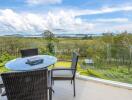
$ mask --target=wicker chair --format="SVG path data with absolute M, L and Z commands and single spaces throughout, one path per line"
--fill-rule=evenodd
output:
M 71 68 L 62 68 L 58 67 L 60 68 L 55 68 L 51 70 L 52 77 L 51 75 L 52 79 L 52 83 L 54 83 L 54 80 L 71 80 L 71 85 L 73 81 L 73 85 L 74 95 L 75 97 L 75 78 L 77 66 L 78 58 L 78 54 L 75 52 L 73 52 L 72 59 Z
M 24 57 L 33 56 L 38 55 L 38 48 L 34 48 L 32 49 L 28 49 L 20 50 L 21 56 Z
M 50 87 L 48 87 L 48 83 L 47 79 L 48 81 L 47 73 L 48 75 L 47 69 L 43 69 L 43 70 L 30 71 L 26 72 L 21 72 L 5 73 L 1 74 L 3 81 L 5 87 L 6 93 L 8 100 L 48 100 L 48 88 L 49 90 L 49 96 L 50 100 L 52 99 L 52 93 Z

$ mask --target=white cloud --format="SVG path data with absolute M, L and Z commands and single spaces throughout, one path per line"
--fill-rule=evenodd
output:
M 13 11 L 9 9 L 5 9 L 7 10 L 0 10 L 0 26 L 3 31 L 8 33 L 11 32 L 9 33 L 26 32 L 24 33 L 32 32 L 36 32 L 43 29 L 46 29 L 46 25 L 44 24 L 46 24 L 44 20 L 39 16 L 35 14 L 29 14 L 31 13 L 26 14 L 22 14 L 16 13 Z
M 129 32 L 132 32 L 132 21 L 131 23 L 121 24 L 112 24 L 106 23 L 108 24 L 104 23 L 95 23 L 94 25 L 94 29 L 89 30 L 89 32 L 96 33 L 110 32 L 122 32 L 126 30 Z
M 128 24 L 116 25 L 111 26 L 111 28 L 115 31 L 121 31 L 119 32 L 127 30 L 128 32 L 132 32 L 132 23 L 128 23 L 130 24 L 126 23 Z M 107 29 L 111 31 L 110 27 L 109 28 Z
M 93 24 L 84 22 L 79 18 L 75 18 L 75 16 L 69 12 L 66 12 L 62 10 L 57 13 L 50 12 L 46 14 L 42 14 L 26 13 L 19 13 L 12 11 L 14 10 L 8 9 L 4 9 L 6 10 L 0 10 L 0 27 L 1 31 L 0 33 L 4 32 L 5 33 L 27 33 L 32 34 L 39 33 L 47 29 L 54 31 L 56 29 L 64 29 L 65 31 L 74 32 L 78 32 L 87 31 L 92 28 L 93 28 Z
M 129 18 L 112 18 L 110 19 L 96 19 L 93 21 L 98 22 L 111 22 L 122 23 L 130 21 L 127 19 Z
M 34 5 L 45 4 L 59 4 L 63 1 L 61 0 L 26 0 L 26 3 L 30 5 Z
M 122 6 L 118 7 L 104 7 L 98 10 L 82 10 L 74 11 L 76 15 L 76 16 L 87 15 L 101 14 L 108 13 L 116 12 L 123 11 L 132 11 L 132 6 Z M 77 13 L 76 14 L 76 12 L 77 12 Z
M 132 10 L 132 7 L 128 6 L 123 7 L 125 8 L 122 7 L 118 8 L 119 7 L 113 8 L 103 8 L 99 10 L 62 10 L 54 11 L 46 13 L 39 13 L 41 14 L 35 13 L 29 13 L 31 12 L 24 13 L 16 12 L 10 9 L 8 9 L 0 10 L 0 34 L 4 34 L 8 33 L 9 34 L 15 33 L 27 34 L 25 33 L 31 34 L 35 34 L 40 33 L 47 29 L 51 30 L 51 31 L 59 33 L 56 29 L 61 29 L 67 32 L 74 33 L 79 33 L 100 32 L 104 32 L 104 30 L 113 30 L 111 31 L 120 30 L 128 30 L 132 32 L 132 27 L 130 26 L 128 26 L 132 24 L 127 18 L 119 18 L 101 19 L 95 19 L 95 21 L 94 23 L 86 21 L 81 18 L 77 17 L 83 15 L 99 14 L 112 12 L 123 11 L 128 11 Z M 113 22 L 116 23 L 125 23 L 125 25 L 122 25 L 118 24 L 114 25 Z M 103 23 L 105 22 L 112 22 L 110 23 Z M 128 25 L 126 24 L 129 23 Z

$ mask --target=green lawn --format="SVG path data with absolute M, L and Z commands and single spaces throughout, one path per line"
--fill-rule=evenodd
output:
M 128 72 L 127 68 L 124 66 L 119 66 L 118 70 L 117 67 L 113 67 L 108 69 L 98 69 L 100 68 L 96 69 L 98 68 L 84 70 L 84 69 L 81 68 L 79 64 L 78 63 L 78 67 L 77 72 L 78 72 L 82 75 L 95 77 L 109 80 L 117 81 L 124 82 L 132 84 L 132 72 Z M 60 67 L 64 66 L 66 67 L 70 67 L 70 64 L 72 63 L 68 62 L 59 62 L 55 64 L 55 67 Z
M 55 65 L 55 67 L 70 67 L 71 63 L 72 62 L 68 62 L 60 61 L 62 62 L 57 62 Z

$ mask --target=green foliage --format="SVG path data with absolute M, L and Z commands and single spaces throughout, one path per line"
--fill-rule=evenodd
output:
M 40 54 L 46 54 L 46 48 L 40 47 L 39 50 Z
M 120 34 L 115 35 L 111 34 L 105 34 L 102 36 L 96 37 L 92 37 L 92 39 L 89 39 L 88 37 L 84 39 L 80 38 L 55 38 L 53 33 L 49 31 L 46 31 L 46 32 L 42 34 L 46 37 L 38 38 L 30 38 L 10 37 L 0 37 L 0 55 L 1 53 L 0 60 L 0 70 L 2 70 L 6 71 L 7 70 L 3 67 L 6 62 L 7 61 L 20 56 L 19 50 L 21 49 L 32 48 L 38 48 L 40 53 L 40 54 L 44 54 L 55 55 L 59 59 L 70 60 L 71 58 L 71 54 L 74 50 L 75 51 L 79 52 L 80 56 L 79 59 L 83 59 L 90 58 L 94 60 L 94 63 L 95 69 L 85 70 L 78 68 L 79 72 L 85 75 L 90 75 L 95 77 L 106 78 L 113 80 L 117 80 L 125 82 L 131 82 L 132 84 L 132 79 L 129 78 L 132 77 L 131 69 L 129 73 L 127 68 L 131 68 L 132 55 L 132 34 L 128 34 L 127 32 Z M 124 68 L 120 68 L 120 66 L 122 67 Z
M 53 54 L 54 56 L 55 52 L 55 48 L 53 43 L 48 43 L 47 46 L 49 53 Z
M 43 33 L 42 34 L 43 36 L 47 42 L 47 45 L 46 46 L 48 50 L 46 51 L 50 52 L 48 53 L 54 55 L 55 53 L 55 45 L 54 44 L 60 41 L 56 38 L 55 37 L 53 33 L 51 31 L 47 30 Z
M 51 31 L 47 30 L 46 31 L 45 30 L 43 34 L 42 32 L 43 37 L 48 41 L 50 41 L 50 42 L 54 40 L 55 36 L 54 35 Z
M 0 67 L 0 73 L 7 72 L 11 71 L 10 70 L 4 67 Z
M 9 70 L 4 67 L 6 62 L 10 60 L 16 58 L 12 56 L 6 52 L 5 52 L 1 55 L 0 60 L 0 73 L 4 72 L 8 72 Z
M 0 58 L 0 61 L 1 63 L 6 62 L 14 58 L 14 57 L 9 54 L 5 52 L 4 51 Z
M 0 63 L 0 67 L 3 67 L 4 65 L 4 63 Z

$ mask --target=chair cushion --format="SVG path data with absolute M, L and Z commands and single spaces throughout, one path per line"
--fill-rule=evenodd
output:
M 0 84 L 4 84 L 3 83 L 1 76 L 0 77 Z
M 73 77 L 73 75 L 71 70 L 54 70 L 53 73 L 53 77 Z
M 3 83 L 1 76 L 0 77 L 0 95 L 2 93 Z

